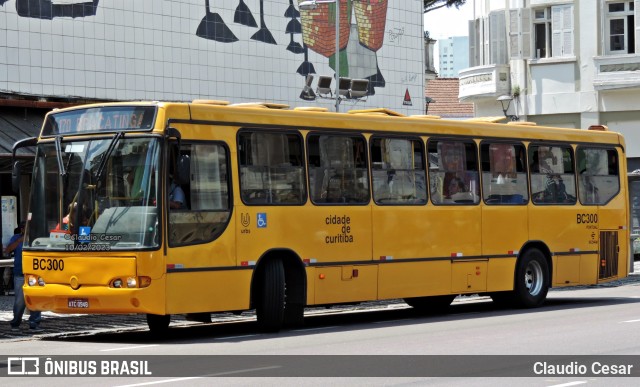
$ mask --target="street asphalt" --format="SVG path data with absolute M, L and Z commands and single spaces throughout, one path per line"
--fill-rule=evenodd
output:
M 82 334 L 83 333 L 97 333 L 101 331 L 126 330 L 136 330 L 147 329 L 146 316 L 133 314 L 119 315 L 102 315 L 60 314 L 46 311 L 42 313 L 43 319 L 41 323 L 42 331 L 36 332 L 30 332 L 27 321 L 29 312 L 26 311 L 19 330 L 12 330 L 9 323 L 13 316 L 12 308 L 14 299 L 13 292 L 2 291 L 0 295 L 0 341 L 9 340 L 21 340 L 30 339 L 35 336 L 39 337 Z M 337 312 L 369 308 L 390 307 L 398 307 L 400 303 L 406 306 L 400 299 L 387 301 L 363 303 L 357 306 L 347 306 L 331 308 Z M 634 271 L 626 278 L 597 286 L 605 287 L 631 285 L 640 286 L 640 261 L 634 261 Z M 254 312 L 245 312 L 238 316 L 230 313 L 214 314 L 211 319 L 215 322 L 245 321 L 255 318 Z M 200 324 L 186 320 L 185 316 L 172 316 L 171 325 L 175 326 L 195 324 Z M 462 302 L 473 301 L 477 296 L 457 297 L 456 302 Z M 305 313 L 324 313 L 324 308 L 308 309 Z M 551 291 L 568 291 L 577 287 L 553 289 Z

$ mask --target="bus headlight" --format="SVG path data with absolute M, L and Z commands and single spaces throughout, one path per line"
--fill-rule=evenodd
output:
M 37 282 L 37 280 L 36 276 L 30 275 L 28 277 L 28 285 L 31 286 L 35 286 Z
M 127 278 L 127 287 L 131 288 L 135 288 L 137 285 L 137 283 L 136 278 L 132 277 L 128 277 L 130 278 Z
M 38 280 L 37 281 L 39 286 L 45 286 L 45 282 L 43 278 L 42 277 L 38 277 Z
M 122 288 L 122 280 L 120 279 L 116 279 L 112 282 L 112 286 L 115 288 Z

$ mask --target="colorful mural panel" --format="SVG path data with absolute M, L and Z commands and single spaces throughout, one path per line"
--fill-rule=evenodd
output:
M 336 54 L 336 4 L 321 3 L 313 10 L 299 10 L 300 0 L 181 0 L 169 1 L 147 0 L 12 0 L 0 0 L 0 12 L 7 25 L 0 28 L 0 43 L 0 68 L 0 93 L 22 93 L 47 96 L 65 96 L 102 99 L 150 99 L 225 98 L 236 101 L 263 99 L 295 105 L 303 85 L 306 91 L 313 88 L 311 75 L 334 76 L 336 55 L 340 55 L 339 76 L 369 80 L 366 96 L 375 98 L 361 103 L 390 107 L 403 96 L 408 87 L 414 95 L 422 93 L 422 26 L 420 5 L 400 0 L 340 0 L 340 43 Z M 416 12 L 414 21 L 389 19 L 389 9 L 404 10 L 393 15 L 410 15 L 405 10 Z M 400 29 L 411 41 L 385 40 L 385 35 Z M 24 24 L 18 18 L 42 20 L 44 24 Z M 304 99 L 320 105 L 330 105 L 331 101 Z

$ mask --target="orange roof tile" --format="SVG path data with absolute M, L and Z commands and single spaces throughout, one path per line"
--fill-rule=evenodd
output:
M 471 103 L 460 103 L 458 99 L 459 89 L 459 78 L 437 78 L 426 82 L 425 96 L 432 98 L 435 102 L 430 103 L 428 110 L 428 114 L 438 115 L 444 118 L 469 118 L 474 117 L 474 105 Z

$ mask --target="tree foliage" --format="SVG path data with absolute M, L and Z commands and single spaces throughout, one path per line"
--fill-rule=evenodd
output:
M 439 9 L 443 7 L 450 7 L 454 6 L 454 7 L 458 8 L 466 3 L 466 0 L 423 0 L 424 6 L 423 12 L 426 13 Z

